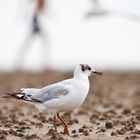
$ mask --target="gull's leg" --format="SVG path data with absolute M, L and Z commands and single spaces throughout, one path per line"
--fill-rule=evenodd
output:
M 56 132 L 57 132 L 56 119 L 56 115 L 54 113 L 54 127 Z
M 59 113 L 57 113 L 57 116 L 64 125 L 64 132 L 62 133 L 69 135 L 68 125 L 67 124 L 59 115 Z

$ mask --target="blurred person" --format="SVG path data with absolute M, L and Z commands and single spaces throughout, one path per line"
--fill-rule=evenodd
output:
M 35 2 L 34 5 L 35 6 L 33 10 L 31 18 L 32 18 L 31 21 L 31 25 L 29 29 L 29 32 L 24 41 L 17 55 L 16 62 L 16 69 L 19 70 L 20 70 L 22 66 L 25 59 L 25 55 L 26 55 L 29 48 L 30 44 L 32 40 L 36 35 L 41 38 L 43 44 L 42 49 L 42 56 L 41 54 L 42 60 L 42 64 L 44 69 L 46 69 L 46 57 L 48 54 L 49 49 L 48 46 L 48 42 L 47 37 L 45 32 L 42 28 L 41 22 L 40 21 L 40 17 L 44 12 L 45 9 L 46 11 L 45 3 L 46 5 L 46 0 L 28 0 L 28 5 L 29 4 L 30 4 L 29 2 Z M 28 14 L 30 14 L 29 12 Z
M 99 0 L 91 0 L 91 10 L 87 13 L 85 17 L 88 18 L 95 17 L 99 16 L 98 17 L 111 15 L 116 16 L 124 17 L 125 18 L 129 18 L 127 19 L 132 20 L 136 22 L 140 22 L 140 16 L 129 12 L 121 11 L 115 11 L 107 9 L 104 9 L 101 5 Z

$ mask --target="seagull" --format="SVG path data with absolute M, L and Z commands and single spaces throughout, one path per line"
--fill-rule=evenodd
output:
M 88 95 L 89 87 L 90 86 L 88 77 L 95 74 L 101 75 L 104 73 L 95 70 L 88 65 L 86 64 L 80 64 L 75 68 L 74 75 L 71 79 L 69 79 L 65 80 L 39 89 L 33 88 L 31 88 L 21 89 L 21 92 L 18 92 L 6 93 L 6 96 L 3 97 L 7 98 L 12 97 L 16 99 L 31 103 L 41 112 L 45 112 L 53 114 L 54 120 L 54 125 L 55 131 L 57 131 L 56 122 L 57 117 L 62 123 L 64 127 L 64 131 L 63 134 L 69 135 L 69 132 L 67 123 L 60 117 L 59 113 L 62 112 L 66 112 L 71 111 L 78 107 L 82 105 L 87 95 Z
M 140 21 L 140 16 L 137 14 L 126 11 L 120 11 L 105 9 L 101 6 L 100 0 L 91 0 L 92 3 L 91 4 L 92 6 L 90 12 L 89 12 L 84 16 L 87 18 L 95 17 L 110 16 L 116 16 L 129 19 L 130 20 L 134 21 L 139 23 Z

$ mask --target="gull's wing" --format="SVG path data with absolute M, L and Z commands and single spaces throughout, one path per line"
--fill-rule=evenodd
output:
M 47 101 L 49 101 L 55 99 L 61 98 L 67 95 L 70 91 L 71 89 L 72 91 L 72 86 L 68 84 L 71 80 L 67 80 L 63 81 L 58 84 L 56 84 L 50 85 L 40 89 L 32 88 L 23 88 L 22 87 L 21 92 L 16 92 L 6 93 L 6 97 L 5 95 L 4 98 L 8 98 L 10 97 L 15 98 L 21 100 L 32 102 L 43 103 Z
M 41 89 L 39 92 L 31 96 L 31 99 L 39 102 L 43 103 L 50 100 L 64 97 L 65 96 L 70 92 L 70 89 L 68 88 L 66 88 L 66 86 L 59 84 L 53 84 L 55 85 L 51 85 Z
M 36 88 L 21 88 L 20 91 L 21 89 L 22 93 L 24 93 L 28 95 L 29 94 L 30 95 L 34 94 L 40 90 Z

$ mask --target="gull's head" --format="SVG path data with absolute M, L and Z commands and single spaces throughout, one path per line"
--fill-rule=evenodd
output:
M 95 70 L 90 66 L 86 64 L 80 64 L 76 67 L 74 75 L 75 74 L 76 75 L 83 74 L 89 76 L 96 74 L 97 75 L 102 75 L 103 73 Z

